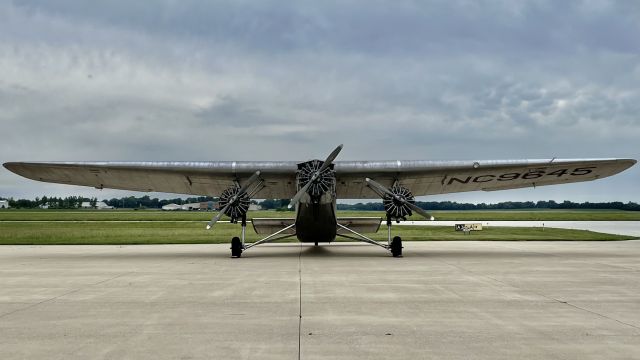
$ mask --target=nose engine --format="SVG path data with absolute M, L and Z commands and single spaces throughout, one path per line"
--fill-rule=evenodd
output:
M 299 189 L 304 187 L 309 184 L 307 191 L 311 198 L 312 202 L 316 202 L 325 193 L 335 191 L 335 173 L 333 169 L 333 164 L 322 169 L 323 162 L 319 160 L 312 160 L 307 162 L 298 164 L 297 180 Z

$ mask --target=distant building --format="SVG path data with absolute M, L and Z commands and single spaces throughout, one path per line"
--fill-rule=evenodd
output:
M 207 202 L 202 202 L 185 204 L 181 205 L 175 204 L 170 204 L 162 206 L 162 210 L 171 211 L 178 210 L 195 211 L 199 210 L 204 211 L 210 210 L 215 208 L 216 203 L 211 201 Z
M 204 202 L 201 202 L 200 205 L 200 210 L 208 211 L 209 210 L 217 210 L 218 208 L 218 202 L 216 201 L 208 201 Z
M 91 205 L 91 202 L 82 202 L 81 207 L 81 208 L 88 209 L 94 208 L 97 209 L 102 210 L 109 209 L 113 209 L 113 206 L 110 206 L 103 202 L 96 202 L 96 205 L 94 206 Z
M 252 211 L 262 210 L 262 206 L 261 206 L 257 204 L 250 204 L 249 209 L 247 210 Z
M 108 205 L 104 202 L 101 201 L 96 203 L 96 208 L 102 210 L 110 209 L 114 209 L 114 207 Z
M 0 209 L 7 209 L 9 208 L 9 204 L 8 200 L 0 200 Z
M 182 206 L 182 210 L 200 210 L 201 206 L 199 202 L 198 203 L 194 203 L 184 204 Z
M 171 203 L 173 204 L 169 204 L 162 206 L 162 210 L 165 211 L 170 211 L 181 210 L 183 206 L 175 204 Z

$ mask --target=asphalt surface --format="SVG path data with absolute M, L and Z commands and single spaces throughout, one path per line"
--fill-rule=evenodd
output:
M 369 245 L 343 243 L 314 247 L 296 244 L 271 244 L 250 249 L 242 259 L 230 259 L 228 245 L 80 246 L 0 246 L 0 359 L 299 359 L 472 359 L 640 359 L 640 241 L 598 242 L 467 242 L 406 242 L 404 258 L 392 258 L 382 249 Z

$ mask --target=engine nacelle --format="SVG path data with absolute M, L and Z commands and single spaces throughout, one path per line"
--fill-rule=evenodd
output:
M 219 208 L 223 209 L 238 194 L 237 199 L 226 209 L 225 214 L 230 217 L 232 223 L 236 223 L 238 219 L 239 219 L 246 215 L 249 208 L 250 203 L 250 199 L 247 193 L 245 192 L 240 193 L 241 189 L 235 186 L 225 189 L 220 196 L 219 201 Z
M 414 204 L 415 200 L 413 194 L 405 187 L 396 184 L 388 190 L 394 195 L 388 194 L 384 194 L 383 199 L 383 206 L 388 216 L 395 220 L 406 220 L 406 217 L 412 215 L 412 211 L 408 205 L 398 199 L 402 199 L 409 203 Z

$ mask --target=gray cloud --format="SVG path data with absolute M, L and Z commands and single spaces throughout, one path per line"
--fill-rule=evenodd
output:
M 640 58 L 640 7 L 636 2 L 580 1 L 493 1 L 371 2 L 251 2 L 167 1 L 147 2 L 101 1 L 28 1 L 0 2 L 0 123 L 5 141 L 0 142 L 0 161 L 31 160 L 233 160 L 305 159 L 321 157 L 337 143 L 346 143 L 343 159 L 439 159 L 640 156 L 636 143 L 640 135 Z M 542 198 L 640 201 L 636 184 L 640 170 L 633 170 L 602 182 L 528 191 L 455 195 L 475 200 Z M 0 195 L 35 196 L 45 190 L 58 193 L 88 192 L 64 186 L 35 184 L 3 171 L 0 175 Z

